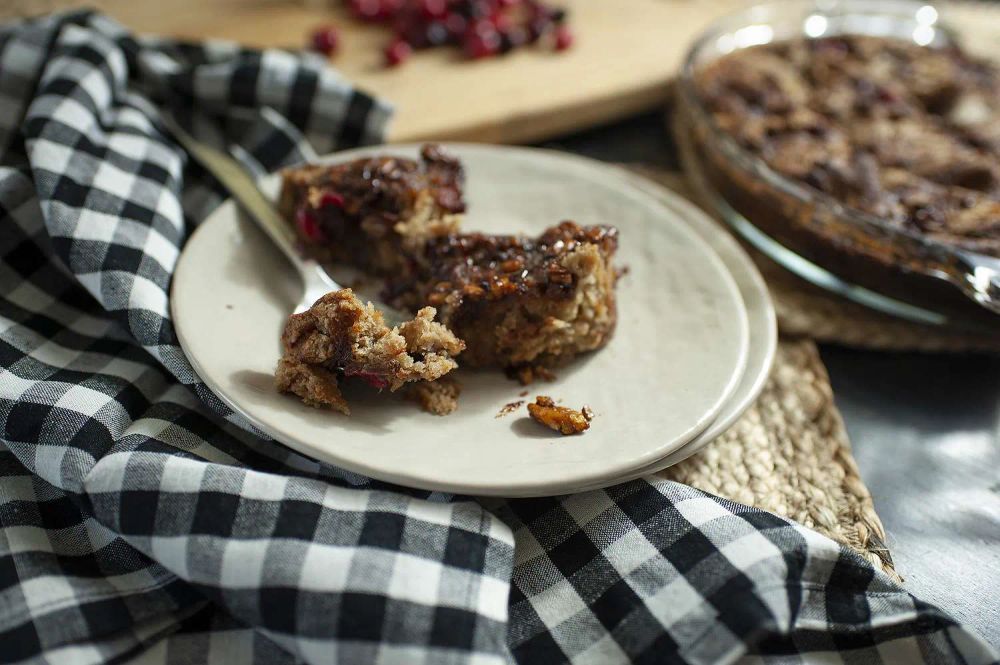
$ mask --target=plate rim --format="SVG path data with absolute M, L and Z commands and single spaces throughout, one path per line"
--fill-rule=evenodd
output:
M 717 418 L 702 432 L 673 452 L 643 468 L 626 474 L 618 478 L 616 483 L 622 483 L 658 473 L 681 462 L 699 452 L 734 425 L 758 399 L 771 374 L 778 347 L 778 331 L 776 311 L 764 278 L 745 249 L 733 235 L 727 232 L 721 224 L 714 221 L 708 213 L 678 193 L 640 173 L 641 186 L 648 186 L 653 194 L 664 193 L 664 204 L 671 206 L 676 205 L 686 213 L 704 219 L 697 224 L 711 225 L 742 263 L 749 269 L 747 273 L 763 297 L 765 312 L 764 360 L 747 394 L 740 402 L 736 410 L 724 418 Z M 581 488 L 577 491 L 592 491 L 603 486 L 590 485 Z M 626 167 L 621 167 L 625 174 L 630 174 Z
M 712 226 L 734 254 L 749 268 L 748 273 L 765 305 L 765 316 L 767 328 L 763 368 L 758 377 L 754 380 L 751 390 L 741 405 L 734 414 L 722 420 L 722 426 L 715 421 L 701 434 L 697 435 L 695 439 L 704 436 L 716 437 L 723 433 L 742 416 L 760 394 L 769 376 L 776 355 L 778 343 L 778 330 L 776 309 L 765 280 L 751 257 L 734 236 L 726 231 L 724 227 L 712 220 L 710 215 L 688 199 L 660 184 L 646 178 L 651 193 L 664 196 L 663 203 L 669 207 L 677 207 L 683 217 L 703 218 L 703 222 L 696 222 Z M 719 430 L 710 435 L 706 434 L 718 426 Z M 681 448 L 687 447 L 693 440 Z

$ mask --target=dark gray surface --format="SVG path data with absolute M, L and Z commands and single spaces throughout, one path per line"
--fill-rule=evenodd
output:
M 883 353 L 824 347 L 821 353 L 830 373 L 836 401 L 844 417 L 862 477 L 872 493 L 876 508 L 886 528 L 890 551 L 908 589 L 923 600 L 937 604 L 1000 648 L 1000 359 L 985 357 Z
M 821 352 L 831 375 L 836 401 L 846 422 L 862 477 L 873 494 L 876 509 L 887 529 L 889 549 L 908 589 L 921 599 L 938 605 L 1000 648 L 1000 358 L 870 352 L 825 346 Z M 644 162 L 677 168 L 672 145 L 659 114 L 653 114 L 542 145 L 615 162 Z

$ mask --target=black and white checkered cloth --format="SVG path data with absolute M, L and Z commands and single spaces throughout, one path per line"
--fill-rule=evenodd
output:
M 217 186 L 163 134 L 157 109 L 167 106 L 194 121 L 201 136 L 232 147 L 252 167 L 267 171 L 323 152 L 379 140 L 388 108 L 353 88 L 318 60 L 277 51 L 252 52 L 225 45 L 191 45 L 133 37 L 99 14 L 77 13 L 0 27 L 0 662 L 5 663 L 328 663 L 733 663 L 989 663 L 997 659 L 987 645 L 936 608 L 914 598 L 855 554 L 790 521 L 654 478 L 584 494 L 538 500 L 484 501 L 394 488 L 312 461 L 260 437 L 201 384 L 176 342 L 168 311 L 168 284 L 185 237 L 222 198 Z

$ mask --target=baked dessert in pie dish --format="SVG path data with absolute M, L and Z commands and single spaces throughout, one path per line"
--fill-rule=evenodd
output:
M 393 306 L 416 312 L 415 319 L 391 329 L 372 305 L 361 302 L 350 289 L 329 293 L 307 311 L 290 317 L 282 336 L 283 354 L 275 375 L 278 390 L 296 395 L 308 404 L 350 412 L 339 386 L 351 378 L 394 391 L 411 382 L 410 397 L 435 414 L 453 411 L 458 390 L 451 382 L 430 389 L 427 385 L 459 366 L 490 367 L 516 372 L 521 368 L 551 368 L 608 344 L 617 322 L 615 291 L 617 275 L 613 262 L 618 243 L 618 229 L 608 225 L 584 226 L 565 220 L 534 236 L 462 230 L 464 172 L 461 163 L 436 145 L 425 145 L 418 161 L 389 155 L 367 157 L 336 165 L 295 167 L 284 172 L 278 210 L 293 225 L 305 250 L 321 261 L 349 264 L 384 281 L 383 299 Z
M 981 305 L 1000 313 L 1000 66 L 964 52 L 937 21 L 937 11 L 923 5 L 841 2 L 826 10 L 810 4 L 774 3 L 723 20 L 707 32 L 691 50 L 681 79 L 676 127 L 687 166 L 725 217 L 745 220 L 784 247 L 848 281 L 880 292 L 970 311 L 955 299 L 955 285 Z

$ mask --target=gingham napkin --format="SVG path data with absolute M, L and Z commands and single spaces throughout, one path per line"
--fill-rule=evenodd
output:
M 985 644 L 936 608 L 914 598 L 853 553 L 789 521 L 662 480 L 640 480 L 602 491 L 558 498 L 487 502 L 391 487 L 311 461 L 261 437 L 231 413 L 198 379 L 177 344 L 168 311 L 168 283 L 185 237 L 222 199 L 217 186 L 161 131 L 158 108 L 186 114 L 204 138 L 238 149 L 247 164 L 267 171 L 321 152 L 379 140 L 389 110 L 353 88 L 319 60 L 276 51 L 252 52 L 225 45 L 192 45 L 133 37 L 99 14 L 76 13 L 0 27 L 0 662 L 81 663 L 135 660 L 152 663 L 532 663 L 803 662 L 988 663 L 996 657 Z

